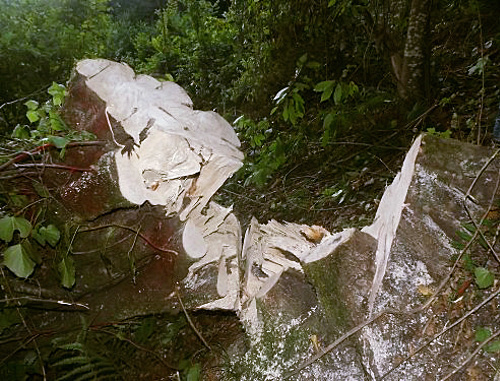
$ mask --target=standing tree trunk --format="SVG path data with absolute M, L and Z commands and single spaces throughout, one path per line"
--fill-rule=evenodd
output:
M 430 18 L 432 6 L 432 0 L 402 0 L 390 1 L 386 0 L 369 9 L 365 16 L 368 23 L 368 30 L 373 31 L 373 38 L 379 53 L 390 58 L 392 72 L 396 81 L 398 96 L 407 103 L 421 102 L 427 97 L 429 77 L 428 72 L 430 56 L 428 40 L 430 27 Z
M 416 102 L 425 99 L 426 91 L 426 79 L 425 70 L 429 56 L 426 48 L 428 39 L 430 20 L 430 0 L 412 0 L 411 5 L 406 39 L 401 67 L 399 71 L 395 71 L 397 78 L 399 73 L 397 90 L 400 97 L 406 101 Z

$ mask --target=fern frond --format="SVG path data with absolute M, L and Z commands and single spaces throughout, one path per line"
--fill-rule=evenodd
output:
M 77 375 L 81 375 L 79 374 L 84 373 L 86 374 L 91 373 L 95 375 L 94 371 L 95 365 L 92 363 L 88 363 L 84 365 L 73 369 L 56 380 L 58 381 L 71 380 L 75 380 L 77 379 Z
M 74 343 L 65 344 L 58 347 L 60 349 L 70 351 L 77 351 L 82 353 L 85 351 L 84 346 L 82 343 L 78 342 L 72 342 Z
M 89 363 L 89 358 L 86 356 L 72 356 L 74 357 L 65 358 L 54 363 L 53 366 L 57 367 L 58 366 L 71 365 L 80 364 L 84 364 Z

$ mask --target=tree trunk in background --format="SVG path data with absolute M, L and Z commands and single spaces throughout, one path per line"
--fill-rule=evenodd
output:
M 426 93 L 426 83 L 428 79 L 426 72 L 427 63 L 429 59 L 429 55 L 427 50 L 431 9 L 430 10 L 431 0 L 412 0 L 411 5 L 406 40 L 400 69 L 395 71 L 398 82 L 397 90 L 400 97 L 404 100 L 414 103 L 425 99 Z
M 428 72 L 430 55 L 428 42 L 432 4 L 431 0 L 404 0 L 390 1 L 386 0 L 369 10 L 366 16 L 368 23 L 368 30 L 373 30 L 373 37 L 379 54 L 390 59 L 391 68 L 397 85 L 397 92 L 401 99 L 408 103 L 413 104 L 417 102 L 421 103 L 427 97 L 429 76 Z

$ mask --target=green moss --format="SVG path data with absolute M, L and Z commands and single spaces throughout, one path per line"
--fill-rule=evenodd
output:
M 340 330 L 349 326 L 349 318 L 350 314 L 345 303 L 341 300 L 342 293 L 341 286 L 338 281 L 339 269 L 337 262 L 339 257 L 335 255 L 331 255 L 319 261 L 306 264 L 303 267 L 307 277 L 316 290 L 318 299 L 325 311 L 325 316 L 329 324 L 328 325 L 331 329 Z
M 269 313 L 263 312 L 260 319 L 263 323 L 262 332 L 260 337 L 251 347 L 244 356 L 236 359 L 232 359 L 225 371 L 225 380 L 242 380 L 255 381 L 273 379 L 280 379 L 282 375 L 294 367 L 300 360 L 306 357 L 311 345 L 310 337 L 313 333 L 306 327 L 304 327 L 298 319 L 292 323 L 287 319 Z M 257 307 L 259 311 L 264 311 L 267 309 L 257 300 Z

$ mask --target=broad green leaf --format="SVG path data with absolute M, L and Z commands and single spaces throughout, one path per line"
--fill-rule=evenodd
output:
M 55 247 L 59 241 L 60 239 L 60 232 L 55 225 L 51 224 L 50 224 L 45 228 L 44 226 L 44 229 L 42 233 L 49 244 L 50 246 Z
M 53 98 L 53 104 L 56 106 L 60 106 L 62 103 L 66 95 L 66 90 L 64 86 L 53 82 L 51 86 L 48 90 L 48 92 Z
M 480 327 L 476 330 L 475 335 L 475 340 L 479 342 L 485 341 L 487 339 L 491 336 L 491 330 L 487 328 L 481 327 Z
M 28 237 L 31 231 L 32 227 L 31 223 L 26 219 L 22 217 L 12 217 L 13 221 L 14 229 L 19 231 L 20 235 L 21 238 L 25 238 Z
M 42 246 L 45 246 L 46 242 L 45 237 L 40 231 L 40 230 L 45 227 L 37 227 L 39 228 L 35 228 L 32 232 L 32 238 L 36 240 L 36 242 Z
M 196 363 L 188 369 L 186 380 L 189 381 L 197 381 L 200 379 L 200 375 L 201 369 L 200 364 Z
M 331 96 L 333 92 L 335 81 L 331 80 L 327 81 L 324 81 L 320 82 L 314 87 L 314 91 L 318 92 L 322 92 L 321 98 L 321 102 L 328 100 Z
M 341 103 L 342 99 L 342 87 L 341 83 L 338 83 L 335 89 L 334 96 L 334 102 L 337 106 L 338 105 Z
M 28 110 L 26 114 L 27 117 L 31 124 L 39 120 L 40 119 L 39 114 L 37 110 Z
M 0 221 L 0 239 L 8 243 L 12 240 L 13 236 L 14 228 L 12 221 L 12 217 L 10 216 L 4 216 Z
M 8 243 L 12 240 L 14 231 L 18 230 L 21 238 L 27 238 L 31 231 L 31 223 L 23 217 L 5 216 L 0 220 L 0 239 L 1 239 Z
M 288 121 L 290 117 L 289 103 L 287 100 L 284 105 L 283 111 L 282 114 L 284 121 Z
M 328 113 L 324 119 L 323 124 L 323 129 L 325 130 L 329 130 L 330 128 L 330 127 L 335 119 L 336 114 L 334 113 Z
M 13 131 L 11 135 L 13 138 L 24 139 L 29 139 L 31 136 L 31 131 L 29 127 L 25 125 L 20 125 L 18 124 Z
M 53 144 L 56 148 L 61 149 L 65 147 L 69 142 L 69 140 L 63 137 L 55 136 L 49 136 L 48 139 L 49 142 Z
M 33 100 L 30 100 L 24 103 L 28 110 L 36 110 L 38 108 L 39 104 L 37 101 Z
M 17 276 L 22 278 L 26 278 L 30 276 L 33 272 L 36 264 L 30 257 L 28 253 L 21 244 L 16 244 L 18 245 L 11 246 L 5 250 L 3 264 Z
M 475 276 L 475 280 L 477 285 L 481 289 L 487 288 L 493 285 L 494 280 L 494 276 L 488 269 L 481 267 L 476 267 L 474 272 Z
M 295 102 L 295 108 L 297 116 L 302 117 L 304 114 L 305 113 L 304 100 L 301 96 L 301 95 L 297 93 L 293 93 L 292 96 L 292 97 Z
M 69 289 L 75 284 L 75 271 L 74 262 L 71 257 L 67 257 L 62 259 L 58 265 L 58 269 L 60 276 L 62 286 Z

